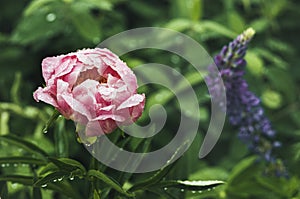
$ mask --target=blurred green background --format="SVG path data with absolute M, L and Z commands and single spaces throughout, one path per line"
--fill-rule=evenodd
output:
M 146 191 L 139 197 L 150 198 L 221 198 L 248 198 L 281 199 L 300 198 L 300 181 L 299 177 L 300 155 L 300 91 L 298 86 L 300 82 L 300 42 L 299 35 L 300 31 L 299 18 L 300 1 L 294 0 L 124 0 L 0 0 L 0 135 L 12 134 L 36 144 L 43 149 L 51 156 L 74 158 L 89 168 L 90 163 L 90 155 L 83 146 L 76 141 L 75 127 L 72 122 L 60 118 L 54 126 L 44 135 L 43 128 L 54 109 L 48 105 L 35 102 L 32 97 L 33 90 L 44 83 L 41 73 L 41 62 L 43 58 L 74 51 L 84 48 L 93 48 L 103 40 L 115 34 L 132 28 L 152 26 L 169 28 L 187 34 L 204 46 L 211 55 L 215 55 L 221 48 L 249 26 L 256 30 L 256 34 L 249 47 L 246 57 L 247 63 L 247 78 L 251 90 L 261 97 L 263 105 L 277 133 L 277 138 L 284 145 L 275 152 L 283 159 L 290 174 L 289 179 L 262 175 L 265 164 L 256 162 L 252 155 L 236 136 L 237 130 L 226 124 L 219 141 L 211 153 L 204 160 L 197 159 L 198 151 L 209 121 L 210 104 L 205 85 L 201 78 L 193 76 L 195 72 L 192 67 L 178 56 L 153 50 L 146 50 L 121 57 L 130 67 L 151 62 L 166 64 L 185 74 L 194 85 L 201 105 L 200 126 L 198 135 L 192 146 L 178 162 L 167 178 L 173 179 L 208 180 L 212 179 L 225 180 L 226 184 L 209 191 L 197 192 L 174 190 Z M 147 104 L 163 103 L 171 118 L 160 137 L 153 140 L 150 145 L 152 149 L 161 147 L 169 141 L 176 130 L 174 123 L 179 110 L 175 100 L 164 95 L 166 89 L 156 86 L 150 86 L 139 89 L 147 95 Z M 0 198 L 35 198 L 32 187 L 8 181 L 0 177 Z M 9 164 L 1 160 L 0 176 L 8 174 L 34 174 L 39 166 L 16 164 Z M 21 156 L 29 156 L 27 152 L 16 146 L 0 142 L 0 157 Z M 77 179 L 69 182 L 82 198 L 91 197 L 89 185 L 83 180 Z M 67 198 L 66 194 L 58 190 L 42 189 L 43 198 Z M 117 179 L 121 172 L 106 168 L 105 173 Z M 143 176 L 135 174 L 128 178 L 130 182 L 138 181 Z M 161 99 L 154 98 L 157 93 L 161 94 Z M 200 117 L 191 115 L 192 120 Z

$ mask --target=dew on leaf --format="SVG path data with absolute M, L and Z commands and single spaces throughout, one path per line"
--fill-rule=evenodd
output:
M 46 20 L 49 22 L 53 22 L 56 18 L 56 15 L 54 13 L 50 13 L 46 16 Z

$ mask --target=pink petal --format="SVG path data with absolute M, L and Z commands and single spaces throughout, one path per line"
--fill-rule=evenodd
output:
M 134 95 L 130 97 L 120 105 L 117 109 L 118 110 L 120 110 L 126 108 L 132 107 L 137 105 L 144 101 L 145 97 L 144 95 L 138 94 L 134 94 Z

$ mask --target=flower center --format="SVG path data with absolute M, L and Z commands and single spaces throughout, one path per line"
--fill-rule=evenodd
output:
M 97 81 L 101 84 L 107 83 L 107 78 L 104 77 L 99 74 L 96 68 L 92 68 L 94 69 L 91 69 L 84 71 L 80 73 L 75 84 L 74 83 L 74 87 L 80 84 L 86 80 L 89 79 Z

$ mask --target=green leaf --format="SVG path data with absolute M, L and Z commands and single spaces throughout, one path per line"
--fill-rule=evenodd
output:
M 216 22 L 208 20 L 204 20 L 206 21 L 203 21 L 199 23 L 201 27 L 207 30 L 209 30 L 220 34 L 233 39 L 237 36 L 237 33 L 235 33 L 226 27 Z
M 97 170 L 89 170 L 87 174 L 87 175 L 89 178 L 94 177 L 102 181 L 120 193 L 130 197 L 133 197 L 134 195 L 135 194 L 129 193 L 123 189 L 120 185 L 109 177 L 107 176 L 103 173 Z
M 10 114 L 6 111 L 2 111 L 4 112 L 0 112 L 0 135 L 4 135 L 9 134 L 9 124 Z
M 65 127 L 65 118 L 61 117 L 60 116 L 57 120 L 54 133 L 55 145 L 56 155 L 59 157 L 68 157 L 69 144 Z
M 286 190 L 284 190 L 285 186 L 281 186 L 284 185 L 289 184 L 288 180 L 283 178 L 273 177 L 266 177 L 262 176 L 257 178 L 257 182 L 262 186 L 268 189 L 274 193 L 276 193 L 276 195 L 281 196 L 287 198 L 288 198 L 288 194 Z
M 262 57 L 269 61 L 278 67 L 278 68 L 285 69 L 288 67 L 288 63 L 279 56 L 275 54 L 268 50 L 260 48 L 256 48 L 255 50 L 257 53 L 258 54 Z
M 100 199 L 100 195 L 96 189 L 94 189 L 93 194 L 93 199 Z
M 261 97 L 263 104 L 264 104 L 268 107 L 272 109 L 276 109 L 280 107 L 282 103 L 282 96 L 277 92 L 269 89 L 264 91 Z
M 196 172 L 189 175 L 189 180 L 193 180 L 200 179 L 207 180 L 216 178 L 219 179 L 224 180 L 228 178 L 228 173 L 225 169 L 217 167 L 206 167 L 202 169 L 201 169 Z
M 86 173 L 86 170 L 84 166 L 79 162 L 75 160 L 67 158 L 60 158 L 58 159 L 50 157 L 48 159 L 59 168 L 62 170 L 71 172 L 79 169 L 83 175 L 84 174 Z
M 202 16 L 202 1 L 198 0 L 184 0 L 186 1 L 179 0 L 175 0 L 172 5 L 173 5 L 174 15 L 176 16 L 188 18 L 188 19 L 196 21 L 200 19 Z
M 33 194 L 33 199 L 42 199 L 42 196 L 41 189 L 36 187 L 33 187 L 33 192 L 32 196 Z
M 0 184 L 0 196 L 4 198 L 8 198 L 8 191 L 7 182 L 5 181 L 1 181 Z
M 244 19 L 240 16 L 238 12 L 231 10 L 233 11 L 228 12 L 227 16 L 228 18 L 228 22 L 231 29 L 238 33 L 242 32 L 245 28 L 245 24 Z
M 49 155 L 43 150 L 38 147 L 32 143 L 28 141 L 26 141 L 22 139 L 17 137 L 10 134 L 11 135 L 8 135 L 0 136 L 0 140 L 1 140 L 8 143 L 19 147 L 25 150 L 34 154 L 41 155 L 39 156 L 45 157 Z
M 2 175 L 4 176 L 0 176 L 0 181 L 8 182 L 7 181 L 14 183 L 17 183 L 25 185 L 32 186 L 33 184 L 33 177 L 29 176 L 17 175 Z
M 45 174 L 54 172 L 59 170 L 59 169 L 56 165 L 51 162 L 52 163 L 49 163 L 40 169 L 39 174 L 39 175 L 43 175 Z
M 55 2 L 55 0 L 33 0 L 27 7 L 24 12 L 25 16 L 27 16 L 35 12 L 37 10 L 42 8 L 40 7 L 46 6 L 44 5 L 48 4 L 52 2 Z
M 81 35 L 83 37 L 92 42 L 97 43 L 100 41 L 101 32 L 100 31 L 100 25 L 98 21 L 94 18 L 92 16 L 89 12 L 89 10 L 85 10 L 78 8 L 74 7 L 70 7 L 73 9 L 71 10 L 70 11 L 71 17 L 71 21 Z
M 48 129 L 54 124 L 58 117 L 59 117 L 60 113 L 57 109 L 55 109 L 52 114 L 48 121 L 46 123 L 44 129 L 43 127 L 43 132 L 46 133 L 47 133 Z
M 176 31 L 183 32 L 185 30 L 190 28 L 192 24 L 192 22 L 190 20 L 182 18 L 176 18 L 178 19 L 174 19 L 169 22 L 165 25 L 165 28 L 172 29 Z
M 255 166 L 259 166 L 257 162 L 257 157 L 255 156 L 253 156 L 243 160 L 234 167 L 227 181 L 227 184 L 231 186 L 235 186 L 233 185 L 238 184 L 241 183 L 239 182 L 245 180 L 247 176 L 249 176 L 253 177 L 255 173 Z
M 41 187 L 45 189 L 49 189 L 63 194 L 71 198 L 77 199 L 81 199 L 82 198 L 76 190 L 72 188 L 72 186 L 67 182 L 61 180 L 69 173 L 59 171 L 61 172 L 56 172 L 48 175 L 43 178 L 40 179 L 34 183 L 34 186 L 39 187 Z
M 83 197 L 79 194 L 77 190 L 72 187 L 69 183 L 65 182 L 57 182 L 55 183 L 50 183 L 44 188 L 48 189 L 53 190 L 53 191 L 61 193 L 73 199 L 82 199 Z
M 258 54 L 254 53 L 250 51 L 248 51 L 245 57 L 245 58 L 247 62 L 247 68 L 253 75 L 258 76 L 262 76 L 264 71 L 263 62 L 263 61 Z
M 293 82 L 293 81 L 290 76 L 290 73 L 284 70 L 276 68 L 269 68 L 266 73 L 267 77 L 270 81 L 273 87 L 277 90 L 283 93 L 290 102 L 294 101 L 296 98 L 296 90 L 295 85 Z
M 19 71 L 15 73 L 14 83 L 13 84 L 10 92 L 12 100 L 15 104 L 20 104 L 20 95 L 19 97 L 21 82 L 22 84 L 22 73 Z
M 96 0 L 85 0 L 86 3 L 89 4 L 94 7 L 98 8 L 102 10 L 108 10 L 106 11 L 112 10 L 113 6 L 113 4 L 108 0 L 100 0 L 102 1 Z
M 248 26 L 251 27 L 257 32 L 257 33 L 265 31 L 268 27 L 269 29 L 270 23 L 270 21 L 268 19 L 264 18 L 259 18 L 259 19 L 252 21 L 250 25 Z
M 171 170 L 175 164 L 174 162 L 173 164 L 172 164 L 168 166 L 163 168 L 148 179 L 141 182 L 139 182 L 133 185 L 129 190 L 129 191 L 133 191 L 132 192 L 137 190 L 144 189 L 161 181 Z
M 34 183 L 34 186 L 41 187 L 43 187 L 49 183 L 60 181 L 67 176 L 71 175 L 70 174 L 69 172 L 63 171 L 57 171 L 52 173 L 51 173 L 42 178 L 38 180 Z
M 4 158 L 0 158 L 0 164 L 6 164 L 4 163 L 15 164 L 22 164 L 39 165 L 45 165 L 47 162 L 44 160 L 39 159 L 30 157 L 2 157 Z
M 62 20 L 65 16 L 55 8 L 50 8 L 54 10 L 54 11 L 47 9 L 39 9 L 34 12 L 28 16 L 22 17 L 16 28 L 14 30 L 12 35 L 10 39 L 14 43 L 25 45 L 32 44 L 36 46 L 46 45 L 46 40 L 60 33 L 64 33 L 66 29 L 64 29 L 66 21 Z M 48 20 L 49 14 L 55 21 Z M 54 1 L 56 3 L 60 1 Z
M 191 181 L 185 180 L 187 181 L 175 180 L 172 180 L 168 181 L 163 181 L 155 184 L 150 187 L 156 187 L 167 188 L 172 187 L 180 189 L 187 190 L 197 191 L 210 189 L 220 185 L 224 184 L 224 181 L 215 180 L 199 181 Z

